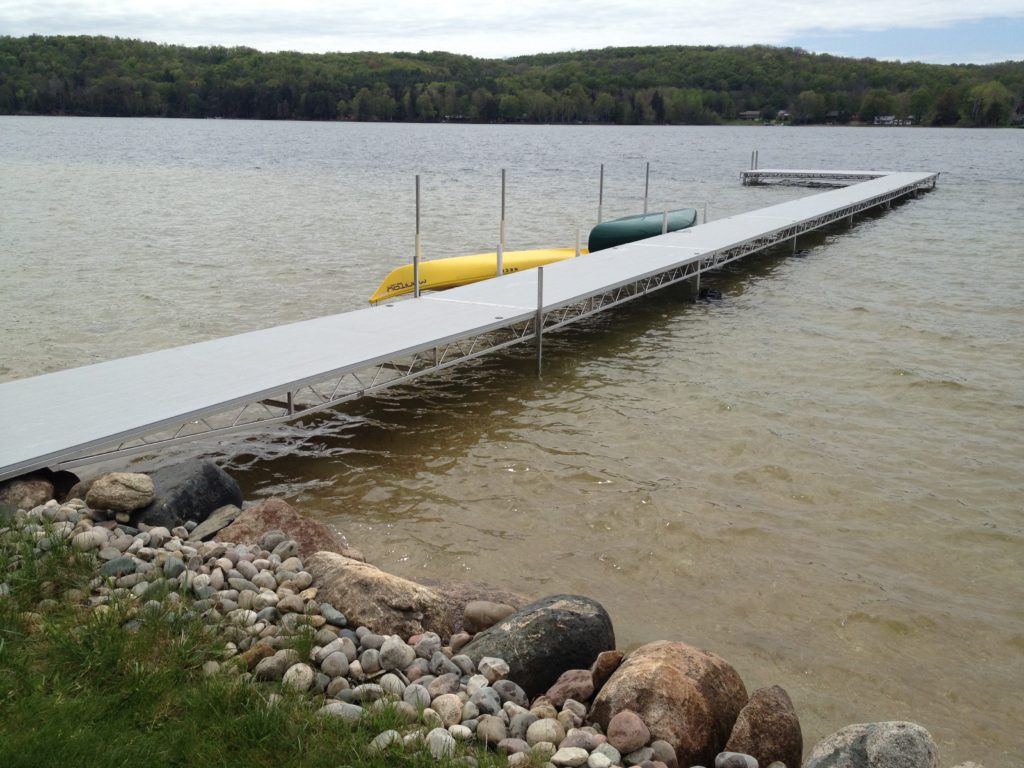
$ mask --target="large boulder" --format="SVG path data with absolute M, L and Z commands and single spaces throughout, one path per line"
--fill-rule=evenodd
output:
M 215 534 L 218 540 L 239 543 L 258 543 L 269 530 L 281 530 L 298 543 L 300 556 L 305 558 L 319 551 L 334 552 L 356 560 L 365 560 L 361 553 L 350 547 L 345 536 L 333 530 L 323 523 L 298 513 L 284 499 L 272 498 L 245 509 L 228 525 Z
M 242 494 L 236 481 L 209 460 L 194 460 L 161 468 L 150 474 L 155 488 L 155 497 L 151 503 L 131 515 L 132 525 L 162 526 L 170 530 L 189 521 L 200 523 L 213 511 L 228 504 L 242 505 Z
M 0 483 L 0 504 L 5 504 L 17 509 L 30 510 L 45 503 L 54 497 L 54 485 L 50 479 L 39 474 L 31 474 Z
M 497 657 L 505 660 L 510 667 L 509 678 L 516 681 L 531 698 L 545 692 L 565 670 L 588 668 L 601 652 L 614 648 L 615 642 L 611 619 L 599 603 L 587 597 L 563 594 L 547 597 L 529 604 L 480 633 L 460 651 L 477 663 L 484 657 Z
M 105 510 L 116 512 L 131 512 L 144 507 L 151 503 L 155 494 L 154 482 L 148 475 L 140 473 L 112 472 L 101 476 L 91 483 L 84 502 L 92 509 Z
M 919 725 L 909 722 L 892 721 L 849 725 L 819 742 L 812 751 L 803 768 L 938 768 L 939 764 L 936 745 L 928 731 Z
M 718 656 L 680 642 L 658 641 L 640 647 L 628 655 L 597 694 L 588 717 L 605 729 L 613 716 L 627 709 L 635 712 L 649 728 L 653 738 L 666 741 L 675 748 L 679 766 L 712 765 L 717 754 L 722 751 L 740 712 L 748 700 L 745 686 L 734 668 Z
M 755 758 L 759 765 L 767 766 L 774 762 L 782 762 L 789 768 L 800 768 L 803 751 L 802 733 L 799 721 L 791 700 L 786 691 L 778 685 L 755 690 L 746 705 L 740 712 L 725 747 L 725 751 L 747 754 Z
M 305 568 L 311 574 L 318 589 L 318 600 L 329 603 L 346 615 L 349 625 L 363 625 L 382 635 L 396 634 L 406 639 L 414 635 L 432 631 L 443 637 L 450 635 L 450 623 L 448 607 L 442 595 L 427 587 L 380 570 L 372 565 L 332 552 L 320 551 L 304 559 Z

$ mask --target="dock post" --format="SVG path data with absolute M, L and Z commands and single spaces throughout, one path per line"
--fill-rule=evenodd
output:
M 759 166 L 759 150 L 755 149 L 754 154 L 754 169 L 757 170 Z
M 420 214 L 421 205 L 420 182 L 420 176 L 418 173 L 415 178 L 416 213 L 415 216 L 415 245 L 413 269 L 414 297 L 420 298 L 420 275 L 421 241 Z
M 751 150 L 750 165 L 750 170 L 754 170 L 755 168 L 755 151 Z
M 706 224 L 707 222 L 707 205 L 706 201 L 703 205 L 702 224 Z
M 644 203 L 643 214 L 647 216 L 648 210 L 648 204 L 649 182 L 650 163 L 649 160 L 646 164 L 645 184 Z
M 578 257 L 581 255 L 581 235 L 579 227 L 576 228 L 575 251 L 575 256 Z
M 496 257 L 497 264 L 496 267 L 496 276 L 500 278 L 503 274 L 503 253 L 504 249 L 501 241 L 500 240 L 497 246 Z
M 603 195 L 604 173 L 604 165 L 603 162 L 600 166 L 599 185 L 599 197 L 597 223 L 602 223 L 603 207 Z
M 503 251 L 506 244 L 506 169 L 501 169 L 501 207 L 500 230 L 500 242 Z
M 542 342 L 543 320 L 543 277 L 544 267 L 542 266 L 537 268 L 537 305 L 535 321 L 536 353 L 537 378 L 542 379 Z
M 696 280 L 695 303 L 699 301 L 700 293 L 701 262 L 698 259 L 697 265 Z

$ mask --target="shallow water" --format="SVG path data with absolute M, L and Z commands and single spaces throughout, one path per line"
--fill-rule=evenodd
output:
M 904 129 L 634 128 L 320 124 L 0 117 L 0 380 L 360 307 L 384 274 L 412 254 L 414 174 L 422 174 L 424 253 L 429 258 L 493 248 L 498 236 L 500 167 L 509 168 L 509 248 L 571 244 L 596 218 L 598 163 L 606 163 L 605 217 L 635 213 L 642 207 L 645 161 L 652 161 L 650 209 L 706 204 L 711 219 L 810 193 L 795 188 L 744 188 L 737 177 L 756 147 L 763 166 L 942 171 L 937 191 L 800 242 L 807 254 L 770 253 L 706 279 L 722 300 L 695 303 L 688 288 L 675 289 L 546 338 L 543 380 L 535 379 L 532 349 L 515 350 L 266 434 L 187 446 L 137 464 L 141 469 L 204 449 L 228 462 L 250 496 L 276 494 L 342 529 L 378 566 L 407 576 L 462 577 L 539 595 L 567 591 L 595 596 L 612 614 L 620 647 L 677 638 L 715 651 L 735 665 L 750 689 L 778 682 L 790 692 L 801 717 L 807 746 L 849 722 L 914 719 L 935 735 L 944 766 L 971 759 L 993 768 L 1020 764 L 1024 651 L 1024 517 L 1020 482 L 1024 465 L 1024 279 L 1020 270 L 1024 133 Z

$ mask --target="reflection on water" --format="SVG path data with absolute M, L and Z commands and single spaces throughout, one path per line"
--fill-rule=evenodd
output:
M 518 247 L 569 244 L 596 214 L 596 162 L 606 162 L 606 216 L 639 210 L 645 160 L 652 160 L 652 209 L 707 202 L 712 219 L 802 195 L 802 189 L 741 188 L 736 177 L 754 143 L 773 164 L 944 171 L 936 193 L 803 239 L 796 259 L 783 248 L 701 279 L 720 299 L 694 302 L 693 286 L 679 286 L 545 338 L 543 377 L 537 380 L 533 349 L 526 345 L 271 431 L 193 444 L 138 462 L 140 469 L 204 450 L 232 467 L 249 497 L 281 495 L 306 512 L 338 525 L 375 563 L 404 576 L 468 577 L 534 595 L 570 590 L 594 596 L 608 607 L 623 647 L 659 638 L 681 639 L 713 650 L 734 663 L 750 688 L 781 683 L 796 702 L 809 744 L 846 723 L 895 718 L 919 721 L 937 737 L 944 765 L 972 759 L 991 767 L 1019 764 L 1022 705 L 1015 689 L 1024 669 L 1024 526 L 1020 502 L 1020 466 L 1024 466 L 1023 275 L 1019 267 L 1019 143 L 1010 131 L 515 128 L 511 127 L 244 124 L 227 121 L 3 120 L 0 150 L 1 244 L 0 379 L 361 307 L 378 279 L 411 251 L 413 175 L 423 173 L 427 256 L 474 252 L 495 246 L 498 168 L 510 168 L 511 243 Z

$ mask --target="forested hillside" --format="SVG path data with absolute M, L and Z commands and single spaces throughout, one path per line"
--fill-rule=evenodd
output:
M 614 48 L 493 60 L 438 52 L 413 54 L 347 53 L 322 54 L 264 53 L 249 48 L 185 47 L 106 37 L 0 37 L 0 114 L 44 114 L 237 118 L 258 119 L 441 121 L 649 124 L 711 124 L 754 116 L 774 119 L 783 110 L 794 123 L 866 121 L 885 114 L 926 125 L 1001 126 L 1013 122 L 1024 101 L 1024 61 L 987 65 L 935 65 L 845 58 L 774 47 L 664 47 Z

